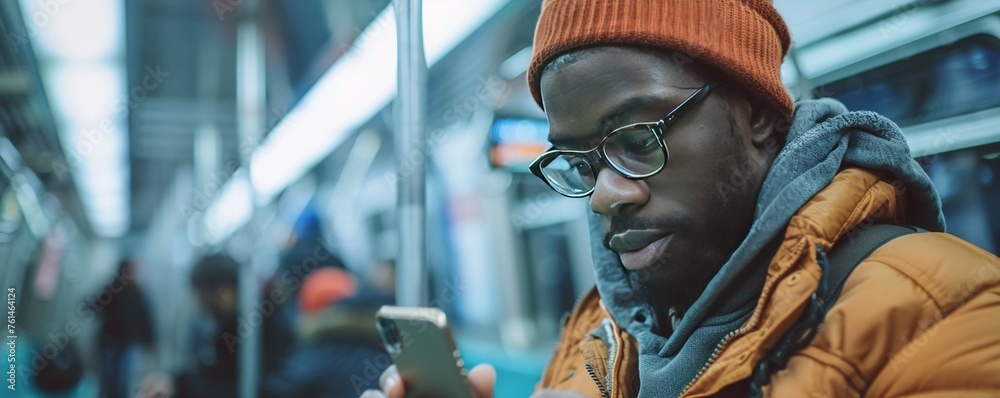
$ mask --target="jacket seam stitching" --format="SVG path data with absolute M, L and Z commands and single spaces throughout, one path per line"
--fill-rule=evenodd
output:
M 865 187 L 863 195 L 855 204 L 847 220 L 854 220 L 863 210 L 863 204 L 871 204 L 874 200 L 872 192 L 873 188 L 881 182 L 882 182 L 882 178 L 867 170 L 861 169 L 876 177 L 872 182 Z M 835 238 L 838 239 L 842 236 L 849 230 L 855 227 L 867 217 L 862 217 L 859 222 L 851 225 L 843 224 L 840 227 Z
M 931 303 L 933 303 L 939 314 L 942 317 L 947 314 L 946 312 L 927 286 L 905 272 L 892 261 L 885 261 L 881 258 L 875 258 L 876 256 L 885 246 L 883 246 L 870 255 L 869 259 L 862 262 L 862 264 L 867 263 L 878 264 L 886 266 L 913 283 L 915 286 L 919 287 L 920 291 L 926 296 Z M 930 285 L 938 290 L 942 290 L 941 288 L 932 282 L 926 282 Z M 913 270 L 922 276 L 928 276 L 918 270 L 917 270 Z
M 856 386 L 851 382 L 852 378 L 851 375 L 847 374 L 838 367 L 832 365 L 810 354 L 806 349 L 797 354 L 820 364 L 826 368 L 832 369 L 842 376 L 850 388 L 859 394 L 859 396 L 863 395 L 864 390 L 856 388 Z M 825 353 L 833 357 L 841 359 L 854 373 L 859 378 L 865 381 L 866 384 L 870 385 L 871 381 L 864 377 L 857 366 L 852 362 L 841 356 L 815 346 L 810 346 L 813 350 Z
M 886 266 L 913 283 L 927 298 L 927 300 L 933 303 L 938 313 L 936 319 L 933 323 L 926 325 L 920 330 L 916 331 L 918 334 L 935 327 L 943 321 L 947 315 L 940 306 L 936 299 L 932 296 L 927 288 L 902 271 L 897 267 L 885 261 L 877 260 L 867 260 L 861 263 L 867 263 L 880 264 Z M 870 380 L 866 380 L 868 384 L 866 388 L 872 386 L 876 380 L 878 380 L 884 372 L 889 363 L 885 362 L 878 367 Z M 900 348 L 900 352 L 914 343 L 912 340 Z M 868 258 L 875 257 L 874 253 Z M 861 375 L 863 379 L 863 373 L 857 373 Z M 875 251 L 877 253 L 881 248 Z
M 847 220 L 854 220 L 862 211 L 862 207 L 868 207 L 862 204 L 869 204 L 873 201 L 871 191 L 874 186 L 880 181 L 880 179 L 876 179 L 873 184 L 867 186 L 861 199 L 855 204 L 853 209 Z M 864 221 L 863 217 L 859 222 L 847 227 L 847 224 L 842 224 L 837 234 L 838 239 L 842 236 L 849 230 Z

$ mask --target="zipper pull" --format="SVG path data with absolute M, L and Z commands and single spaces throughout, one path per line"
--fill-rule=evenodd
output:
M 589 362 L 585 363 L 585 368 L 592 379 L 596 383 L 599 390 L 602 398 L 610 398 L 609 393 L 606 389 L 603 383 L 597 375 L 595 371 Z

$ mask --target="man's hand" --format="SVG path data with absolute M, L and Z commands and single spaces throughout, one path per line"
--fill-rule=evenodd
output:
M 137 396 L 140 398 L 165 398 L 173 396 L 175 392 L 175 386 L 172 377 L 166 373 L 158 372 L 154 372 L 144 377 L 140 383 L 140 388 Z
M 468 380 L 474 394 L 478 398 L 494 398 L 493 394 L 496 377 L 495 369 L 491 365 L 485 364 L 481 364 L 472 368 L 468 374 Z M 400 379 L 396 366 L 392 365 L 380 376 L 379 383 L 381 391 L 371 390 L 365 391 L 360 398 L 403 398 L 405 394 L 404 386 Z

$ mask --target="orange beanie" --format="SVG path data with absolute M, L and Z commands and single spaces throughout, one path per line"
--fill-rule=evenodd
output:
M 306 313 L 312 313 L 321 310 L 330 304 L 352 296 L 357 292 L 357 282 L 347 271 L 335 268 L 320 268 L 308 275 L 302 284 L 299 294 L 299 308 Z
M 562 54 L 587 47 L 623 45 L 641 46 L 678 52 L 678 59 L 704 62 L 726 74 L 753 95 L 758 96 L 784 115 L 792 116 L 793 103 L 781 80 L 780 65 L 790 46 L 790 38 L 786 25 L 769 0 L 544 0 L 535 34 L 534 52 L 528 72 L 528 83 L 535 100 L 541 107 L 540 82 L 541 74 L 547 64 Z

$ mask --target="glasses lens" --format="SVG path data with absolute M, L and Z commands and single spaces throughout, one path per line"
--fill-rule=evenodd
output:
M 605 142 L 605 153 L 611 165 L 622 172 L 636 176 L 645 176 L 660 170 L 665 163 L 665 153 L 650 126 L 641 125 L 632 127 L 627 127 L 617 131 Z
M 543 174 L 550 184 L 557 190 L 565 194 L 575 195 L 585 193 L 591 190 L 595 184 L 595 176 L 594 171 L 589 162 L 583 156 L 575 154 L 561 154 L 552 158 L 552 160 L 543 165 L 541 169 Z

